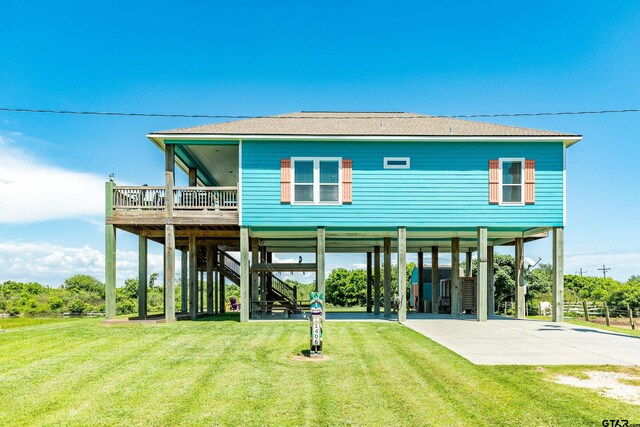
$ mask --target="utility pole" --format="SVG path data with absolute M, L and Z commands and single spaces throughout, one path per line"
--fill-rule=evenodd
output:
M 606 275 L 607 271 L 611 270 L 611 268 L 606 268 L 606 267 L 603 263 L 603 267 L 602 268 L 598 268 L 598 270 L 603 272 L 603 276 L 606 280 Z
M 578 275 L 579 273 L 581 277 L 582 276 L 587 273 L 587 271 L 582 269 L 581 267 L 578 273 Z

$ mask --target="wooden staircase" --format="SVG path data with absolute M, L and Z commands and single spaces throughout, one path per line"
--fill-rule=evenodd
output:
M 264 272 L 267 291 L 266 300 L 266 309 L 276 308 L 282 308 L 286 309 L 291 313 L 296 313 L 308 308 L 309 304 L 301 305 L 298 300 L 297 287 L 289 285 L 272 272 Z M 219 254 L 218 271 L 235 284 L 240 286 L 240 262 L 228 253 L 222 250 L 218 250 Z

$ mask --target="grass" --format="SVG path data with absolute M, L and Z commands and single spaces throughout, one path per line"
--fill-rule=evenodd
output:
M 0 330 L 19 328 L 31 326 L 36 326 L 62 322 L 70 322 L 79 320 L 80 318 L 51 317 L 0 317 Z
M 329 322 L 325 324 L 326 360 L 319 362 L 295 359 L 308 345 L 308 325 L 302 322 L 271 322 L 240 324 L 231 313 L 214 321 L 179 322 L 174 324 L 104 326 L 96 319 L 55 322 L 7 329 L 0 338 L 0 425 L 367 425 L 442 425 L 569 426 L 600 425 L 605 418 L 621 418 L 640 423 L 640 408 L 600 396 L 596 392 L 551 383 L 550 374 L 600 368 L 477 366 L 417 333 L 396 323 Z M 625 372 L 640 374 L 639 368 L 625 368 Z

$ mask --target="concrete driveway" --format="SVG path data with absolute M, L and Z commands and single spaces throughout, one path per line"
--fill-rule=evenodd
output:
M 520 320 L 503 317 L 494 317 L 486 322 L 478 322 L 470 317 L 455 319 L 445 316 L 432 315 L 427 318 L 415 319 L 409 318 L 405 325 L 455 352 L 475 364 L 488 365 L 640 365 L 640 338 L 577 325 L 531 320 Z

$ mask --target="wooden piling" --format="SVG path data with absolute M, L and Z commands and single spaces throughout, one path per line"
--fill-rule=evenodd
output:
M 606 301 L 604 303 L 604 308 L 606 325 L 609 326 L 610 326 L 610 313 L 608 305 Z
M 374 312 L 375 316 L 380 314 L 380 294 L 381 276 L 380 254 L 381 250 L 380 246 L 375 246 L 374 249 L 374 295 L 373 300 Z
M 384 262 L 383 266 L 384 272 L 383 282 L 384 294 L 384 317 L 390 317 L 391 313 L 391 241 L 389 237 L 384 237 Z
M 241 227 L 240 232 L 240 250 L 241 254 L 240 261 L 240 297 L 241 301 L 240 318 L 240 322 L 248 322 L 250 317 L 250 293 L 249 289 L 250 285 L 249 264 L 249 245 L 250 247 L 248 228 L 246 227 Z
M 431 246 L 431 262 L 432 272 L 431 281 L 432 285 L 431 300 L 431 313 L 439 313 L 439 273 L 439 263 L 438 259 L 439 255 L 439 250 L 438 246 Z
M 451 306 L 451 316 L 455 318 L 459 317 L 461 315 L 462 293 L 462 289 L 460 277 L 460 240 L 457 236 L 451 239 Z
M 146 319 L 147 315 L 147 246 L 148 248 L 147 238 L 143 236 L 139 236 L 139 248 L 138 254 L 139 258 L 138 269 L 138 279 L 139 283 L 138 294 L 138 317 L 142 319 Z
M 487 252 L 487 227 L 478 227 L 477 232 L 477 246 L 478 250 L 477 269 L 477 274 L 476 281 L 477 285 L 476 296 L 476 317 L 478 321 L 487 321 L 487 290 L 488 276 L 487 271 L 488 267 Z
M 398 277 L 398 322 L 406 322 L 407 288 L 406 259 L 406 227 L 398 227 L 397 232 L 397 238 L 398 246 L 397 255 Z

